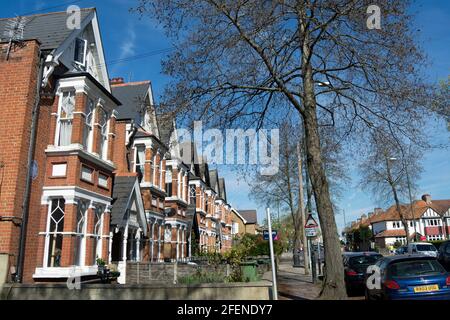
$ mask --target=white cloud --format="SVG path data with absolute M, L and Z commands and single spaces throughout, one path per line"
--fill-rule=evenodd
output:
M 127 29 L 127 34 L 122 43 L 120 47 L 121 53 L 119 59 L 122 59 L 131 56 L 135 54 L 135 51 L 136 33 L 134 29 L 134 25 L 130 24 Z

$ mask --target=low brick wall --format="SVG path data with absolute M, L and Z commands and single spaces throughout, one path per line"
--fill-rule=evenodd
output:
M 173 283 L 174 279 L 174 273 L 176 272 L 177 279 L 194 275 L 199 271 L 203 273 L 212 273 L 217 274 L 224 278 L 230 275 L 231 267 L 226 264 L 221 264 L 217 266 L 205 264 L 196 265 L 184 263 L 178 263 L 175 268 L 174 263 L 156 263 L 129 262 L 127 263 L 126 278 L 126 284 L 140 284 Z M 260 276 L 270 269 L 270 266 L 266 264 L 257 265 L 257 271 Z
M 176 272 L 177 279 L 196 274 L 199 270 L 205 273 L 214 273 L 219 274 L 225 278 L 230 273 L 227 270 L 227 265 L 211 266 L 213 265 L 195 265 L 183 263 L 178 263 L 175 268 L 174 263 L 162 263 L 158 264 L 142 263 L 135 263 L 127 263 L 126 280 L 126 284 L 140 284 L 163 283 L 173 283 L 174 277 L 174 273 Z
M 260 282 L 237 283 L 217 283 L 194 285 L 150 285 L 146 284 L 142 285 L 124 285 L 86 284 L 82 284 L 80 289 L 69 290 L 65 284 L 6 284 L 0 288 L 0 299 L 3 300 L 268 300 L 272 298 L 271 287 L 271 282 L 267 281 L 258 281 Z

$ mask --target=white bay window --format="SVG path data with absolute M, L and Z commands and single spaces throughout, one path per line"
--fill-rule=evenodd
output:
M 92 149 L 93 137 L 93 128 L 94 102 L 92 99 L 88 99 L 88 101 L 86 105 L 85 114 L 85 118 L 83 134 L 83 146 L 84 150 L 89 151 L 93 150 Z
M 58 117 L 57 128 L 56 145 L 61 146 L 66 146 L 71 144 L 72 129 L 74 108 L 75 108 L 75 91 L 64 91 L 60 97 L 60 101 Z

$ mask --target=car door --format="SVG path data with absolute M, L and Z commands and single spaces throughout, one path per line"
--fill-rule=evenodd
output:
M 446 269 L 446 270 L 450 272 L 450 242 L 446 242 L 448 243 L 445 243 L 445 247 L 443 251 L 443 254 L 442 263 Z

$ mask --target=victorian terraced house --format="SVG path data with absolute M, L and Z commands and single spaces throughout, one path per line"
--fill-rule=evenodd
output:
M 52 13 L 0 20 L 0 129 L 0 254 L 0 282 L 15 280 L 26 282 L 61 281 L 75 273 L 84 277 L 96 277 L 98 259 L 117 264 L 121 275 L 120 283 L 125 281 L 127 263 L 138 261 L 153 263 L 188 260 L 195 247 L 205 250 L 225 251 L 231 247 L 231 207 L 227 202 L 224 182 L 214 170 L 212 182 L 207 164 L 182 162 L 178 144 L 175 119 L 157 115 L 150 82 L 125 83 L 119 77 L 110 81 L 105 61 L 96 9 L 82 9 L 80 29 L 68 29 L 66 24 L 67 12 Z

